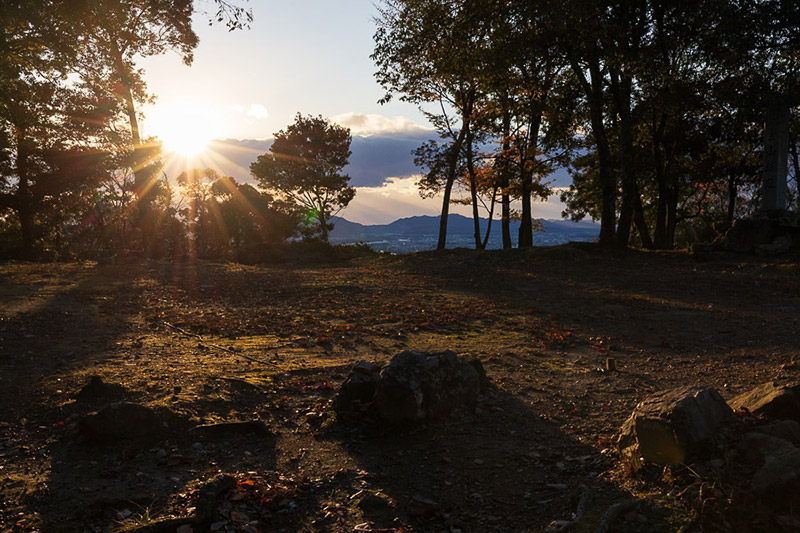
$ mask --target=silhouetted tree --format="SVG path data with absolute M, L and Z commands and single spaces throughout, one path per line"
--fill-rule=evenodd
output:
M 356 190 L 348 185 L 350 176 L 340 173 L 349 160 L 351 137 L 349 129 L 331 123 L 322 117 L 304 116 L 298 113 L 293 124 L 276 133 L 270 152 L 262 155 L 251 165 L 250 170 L 267 192 L 281 199 L 290 199 L 303 209 L 306 222 L 311 235 L 319 235 L 323 241 L 328 242 L 328 234 L 333 226 L 329 220 L 348 205 L 355 195 Z

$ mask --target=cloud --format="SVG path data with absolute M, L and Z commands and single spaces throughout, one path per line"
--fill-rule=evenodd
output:
M 250 104 L 250 105 L 247 111 L 246 116 L 257 120 L 263 120 L 269 117 L 269 114 L 266 108 L 261 104 Z
M 350 128 L 352 135 L 365 137 L 383 135 L 402 135 L 426 133 L 432 133 L 432 129 L 418 124 L 407 118 L 400 116 L 391 118 L 376 114 L 348 113 L 344 113 L 329 118 L 331 122 Z

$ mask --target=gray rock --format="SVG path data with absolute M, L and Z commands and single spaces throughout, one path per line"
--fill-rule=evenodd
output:
M 395 356 L 381 372 L 376 386 L 375 397 L 375 404 L 381 418 L 389 422 L 414 422 L 439 419 L 458 408 L 474 409 L 481 389 L 481 376 L 474 366 L 451 351 L 436 352 L 404 351 Z
M 762 426 L 756 426 L 751 431 L 764 434 L 785 440 L 795 445 L 800 445 L 800 423 L 793 420 L 778 420 Z
M 705 454 L 713 450 L 717 440 L 717 433 L 725 424 L 736 419 L 732 411 L 715 389 L 707 387 L 683 387 L 655 394 L 638 404 L 631 415 L 622 427 L 617 446 L 623 454 L 636 458 L 641 457 L 650 462 L 666 465 L 684 462 L 687 457 Z
M 784 253 L 797 246 L 800 241 L 800 230 L 797 226 L 796 221 L 786 219 L 764 218 L 756 219 L 741 219 L 736 221 L 719 243 L 721 248 L 728 251 L 742 253 L 755 252 L 765 254 L 775 254 Z
M 800 421 L 800 386 L 796 385 L 792 387 L 781 386 L 768 382 L 757 387 L 730 400 L 729 404 L 735 411 L 745 407 L 751 414 L 771 419 L 791 419 Z
M 103 443 L 121 440 L 129 440 L 147 436 L 155 433 L 162 428 L 162 422 L 153 410 L 145 406 L 131 403 L 116 403 L 108 406 L 95 413 L 86 416 L 79 420 L 78 429 L 81 434 L 91 441 Z
M 361 360 L 355 363 L 347 379 L 340 388 L 334 400 L 334 409 L 340 417 L 355 414 L 362 412 L 367 406 L 371 406 L 374 400 L 376 387 L 382 366 L 378 363 Z
M 800 488 L 800 450 L 786 440 L 755 432 L 745 434 L 743 442 L 746 453 L 763 461 L 763 465 L 754 474 L 751 483 L 753 490 L 764 497 L 777 490 L 791 488 L 796 489 Z

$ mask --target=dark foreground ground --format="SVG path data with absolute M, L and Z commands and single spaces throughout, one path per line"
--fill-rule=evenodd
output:
M 781 531 L 799 512 L 756 501 L 731 478 L 697 464 L 666 470 L 634 470 L 620 462 L 613 448 L 614 434 L 635 405 L 650 392 L 683 384 L 709 384 L 729 398 L 763 381 L 798 382 L 798 336 L 800 317 L 800 264 L 795 260 L 731 257 L 700 261 L 683 254 L 630 253 L 621 256 L 601 255 L 590 245 L 570 245 L 527 252 L 477 252 L 461 250 L 403 256 L 368 257 L 334 265 L 261 267 L 211 263 L 114 265 L 5 263 L 0 273 L 0 531 L 132 531 L 170 519 L 210 511 L 217 531 L 543 531 L 553 520 L 569 520 L 583 494 L 592 494 L 591 504 L 573 531 L 592 531 L 612 504 L 640 497 L 642 504 L 613 523 L 611 531 Z M 387 361 L 401 349 L 452 350 L 481 360 L 493 385 L 474 413 L 460 413 L 440 423 L 410 428 L 388 428 L 366 421 L 345 426 L 333 418 L 329 401 L 356 359 Z M 168 425 L 155 437 L 102 446 L 83 441 L 74 429 L 74 419 L 119 399 L 153 407 Z M 201 423 L 264 420 L 272 435 L 227 432 L 200 438 L 189 429 Z M 201 487 L 221 474 L 233 476 L 211 509 L 199 509 Z M 79 400 L 75 396 L 94 374 L 119 387 Z M 617 372 L 601 372 L 607 357 L 616 359 Z

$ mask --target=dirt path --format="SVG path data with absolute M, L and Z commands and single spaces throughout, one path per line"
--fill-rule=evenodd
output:
M 800 309 L 799 263 L 732 258 L 701 262 L 681 254 L 600 255 L 590 246 L 568 246 L 524 252 L 450 252 L 367 258 L 336 265 L 263 267 L 204 263 L 192 265 L 3 264 L 0 273 L 0 530 L 83 531 L 129 530 L 167 518 L 195 514 L 200 486 L 218 474 L 232 474 L 236 483 L 213 508 L 218 531 L 542 531 L 552 520 L 570 520 L 585 486 L 595 497 L 577 531 L 589 531 L 609 505 L 637 495 L 651 502 L 624 517 L 626 531 L 674 531 L 693 519 L 705 524 L 718 518 L 693 502 L 667 497 L 669 487 L 622 476 L 610 449 L 614 433 L 636 403 L 650 392 L 681 384 L 712 384 L 727 398 L 764 381 L 796 382 Z M 430 426 L 391 430 L 368 424 L 347 428 L 330 420 L 329 400 L 356 359 L 387 361 L 401 349 L 448 349 L 481 359 L 494 386 L 475 410 Z M 75 396 L 93 374 L 123 387 L 116 397 L 153 407 L 169 425 L 157 438 L 111 446 L 95 446 L 76 439 L 72 420 L 104 405 L 110 398 L 75 400 Z M 272 437 L 230 434 L 202 441 L 188 430 L 197 424 L 258 419 L 268 423 Z M 769 517 L 749 516 L 749 524 L 770 530 Z M 607 358 L 614 358 L 618 372 L 600 372 Z

